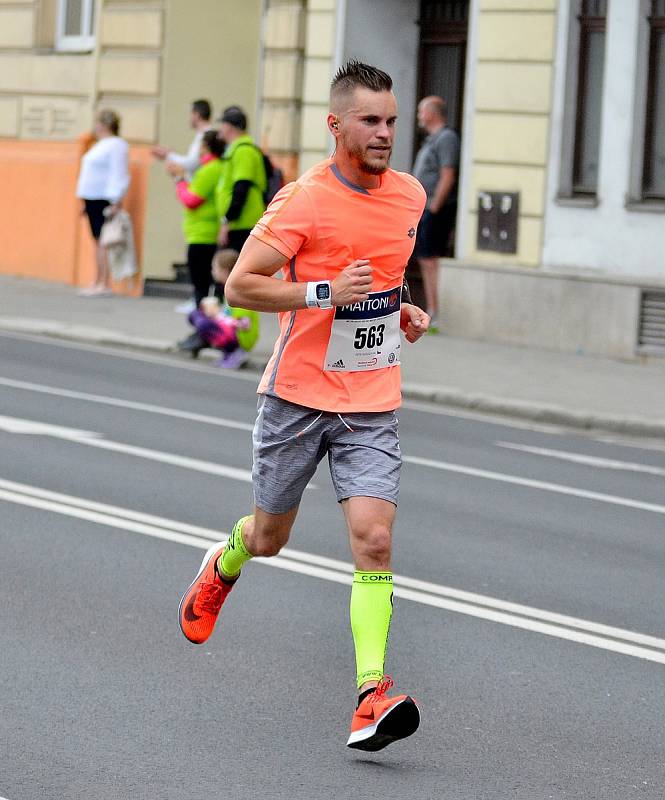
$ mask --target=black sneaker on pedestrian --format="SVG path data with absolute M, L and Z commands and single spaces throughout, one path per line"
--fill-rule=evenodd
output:
M 196 331 L 184 339 L 177 342 L 177 349 L 183 352 L 189 352 L 193 358 L 198 357 L 200 351 L 206 347 L 206 344 Z

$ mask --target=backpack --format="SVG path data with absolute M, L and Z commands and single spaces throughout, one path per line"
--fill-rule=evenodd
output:
M 263 194 L 264 203 L 267 207 L 281 188 L 283 187 L 285 182 L 282 170 L 274 165 L 268 155 L 261 151 L 262 153 L 267 182 L 266 190 Z
M 237 146 L 251 146 L 256 148 L 262 156 L 264 168 L 266 176 L 266 189 L 263 193 L 263 200 L 266 207 L 270 204 L 276 194 L 285 184 L 283 171 L 274 165 L 269 156 L 260 148 L 255 144 L 247 142 L 243 142 Z

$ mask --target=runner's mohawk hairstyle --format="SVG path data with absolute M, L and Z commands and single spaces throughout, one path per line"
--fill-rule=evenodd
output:
M 392 78 L 385 72 L 377 68 L 355 60 L 350 60 L 338 70 L 333 79 L 330 92 L 331 106 L 342 96 L 349 94 L 359 86 L 375 92 L 391 91 L 393 86 Z

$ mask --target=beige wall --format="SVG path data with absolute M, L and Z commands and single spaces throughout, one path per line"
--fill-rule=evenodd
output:
M 300 146 L 301 107 L 303 78 L 303 62 L 305 31 L 305 0 L 267 0 L 263 25 L 262 59 L 259 138 L 261 145 L 273 155 L 297 156 Z
M 307 23 L 304 68 L 304 89 L 302 109 L 300 171 L 306 170 L 329 155 L 331 150 L 331 142 L 325 124 L 326 115 L 328 110 L 329 88 L 335 65 L 335 56 L 337 13 L 337 0 L 309 0 L 307 7 Z
M 517 263 L 534 266 L 540 264 L 542 249 L 550 116 L 552 92 L 557 0 L 479 0 L 477 27 L 477 60 L 472 66 L 474 90 L 472 99 L 474 111 L 472 140 L 464 144 L 472 148 L 471 163 L 468 173 L 467 209 L 466 242 L 461 243 L 465 258 L 484 263 Z M 518 224 L 518 250 L 516 256 L 476 250 L 477 198 L 480 191 L 520 192 L 520 214 Z
M 250 118 L 250 132 L 256 133 L 255 111 L 257 103 L 261 21 L 261 0 L 196 0 L 195 7 L 191 0 L 168 0 L 164 3 L 161 60 L 159 78 L 159 102 L 154 103 L 157 139 L 180 152 L 186 152 L 193 135 L 188 126 L 189 109 L 192 99 L 206 98 L 213 102 L 215 115 L 226 105 L 238 104 L 245 108 Z M 164 173 L 163 164 L 156 162 L 151 168 L 149 184 L 144 260 L 145 277 L 168 279 L 173 277 L 172 264 L 184 262 L 185 246 L 181 231 L 181 207 L 174 198 L 173 182 Z M 137 98 L 134 102 L 139 106 L 150 101 Z M 147 3 L 143 2 L 135 6 L 145 9 Z
M 0 0 L 0 138 L 61 141 L 75 139 L 91 123 L 94 74 L 94 54 L 55 53 L 55 18 L 56 0 Z
M 158 133 L 157 117 L 162 88 L 162 51 L 167 0 L 144 0 L 138 3 L 127 0 L 104 0 L 103 6 L 98 25 L 98 59 L 96 79 L 97 106 L 114 108 L 122 117 L 122 135 L 134 142 L 151 143 L 156 140 Z
M 92 51 L 83 53 L 57 52 L 55 37 L 57 0 L 0 0 L 0 138 L 72 141 L 91 127 L 95 109 L 108 106 L 121 113 L 123 136 L 135 143 L 151 144 L 160 141 L 180 151 L 186 150 L 193 134 L 188 128 L 189 105 L 194 98 L 210 98 L 216 109 L 237 102 L 248 110 L 252 124 L 256 123 L 261 15 L 262 0 L 97 0 L 95 43 Z M 172 263 L 183 261 L 184 245 L 180 230 L 182 210 L 174 198 L 172 181 L 164 176 L 163 164 L 155 163 L 150 166 L 143 273 L 149 277 L 172 278 Z M 297 87 L 298 72 L 286 58 L 276 65 L 277 87 L 289 81 Z

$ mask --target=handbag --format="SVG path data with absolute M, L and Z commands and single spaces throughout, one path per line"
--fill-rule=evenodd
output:
M 118 212 L 106 219 L 101 229 L 99 241 L 103 247 L 112 247 L 124 244 L 127 238 L 125 226 L 123 224 L 122 212 Z

